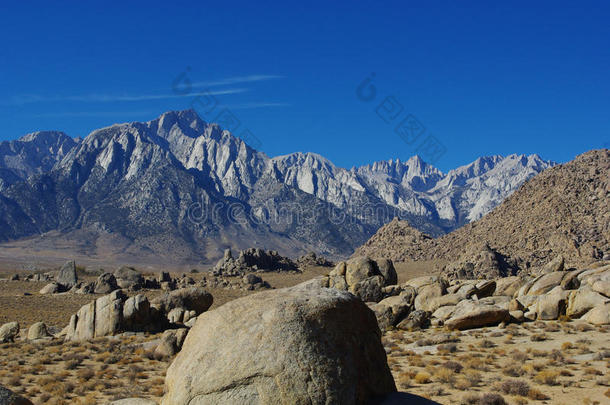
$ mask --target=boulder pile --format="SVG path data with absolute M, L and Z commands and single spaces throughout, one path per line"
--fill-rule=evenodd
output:
M 400 285 L 396 284 L 396 274 L 390 261 L 374 261 L 363 256 L 338 264 L 329 275 L 310 282 L 320 287 L 328 287 L 349 291 L 366 302 L 375 313 L 382 329 L 394 327 L 407 330 L 444 325 L 451 329 L 465 329 L 496 325 L 501 323 L 539 320 L 580 319 L 596 325 L 610 324 L 610 264 L 603 261 L 584 270 L 565 270 L 562 258 L 556 258 L 530 275 L 511 276 L 490 280 L 448 279 L 433 275 L 414 278 Z
M 230 249 L 225 250 L 224 256 L 216 265 L 213 270 L 213 275 L 218 276 L 243 276 L 248 273 L 260 271 L 298 271 L 298 267 L 296 263 L 287 257 L 280 256 L 277 251 L 267 251 L 256 248 L 250 248 L 240 252 L 237 259 L 233 258 L 232 254 Z

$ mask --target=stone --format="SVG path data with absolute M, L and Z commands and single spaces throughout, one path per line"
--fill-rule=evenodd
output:
M 464 295 L 458 294 L 447 294 L 445 295 L 433 297 L 423 303 L 424 304 L 420 303 L 420 309 L 431 312 L 434 312 L 438 309 L 445 306 L 454 306 L 466 298 Z
M 517 299 L 513 299 L 509 302 L 508 309 L 510 311 L 521 311 L 525 309 L 524 305 L 518 300 Z
M 392 261 L 388 259 L 379 259 L 376 261 L 379 273 L 381 274 L 385 281 L 384 284 L 386 286 L 393 285 L 397 284 L 398 279 L 397 274 Z
M 456 307 L 452 317 L 447 320 L 444 325 L 451 329 L 456 329 L 461 330 L 496 325 L 509 319 L 509 311 L 492 305 L 480 304 L 473 301 L 461 301 Z
M 157 405 L 157 402 L 154 401 L 149 399 L 135 398 L 125 398 L 127 399 L 122 399 L 114 401 L 109 403 L 109 405 Z
M 252 285 L 263 282 L 262 278 L 252 273 L 249 273 L 244 276 L 242 281 L 247 285 Z
M 51 294 L 55 294 L 61 292 L 62 292 L 63 288 L 60 284 L 56 282 L 51 282 L 53 283 L 48 284 L 39 291 L 39 294 L 44 295 Z
M 579 288 L 580 286 L 580 281 L 577 276 L 583 272 L 583 270 L 574 270 L 576 271 L 571 271 L 566 274 L 563 278 L 560 284 L 561 287 L 565 290 L 574 290 Z
M 56 281 L 67 289 L 71 288 L 77 283 L 78 279 L 76 269 L 75 261 L 67 261 L 61 268 L 58 274 Z
M 607 297 L 610 297 L 610 281 L 600 280 L 596 280 L 598 281 L 593 282 L 591 286 L 592 290 L 601 294 Z
M 346 263 L 344 262 L 339 262 L 329 274 L 331 275 L 340 276 L 345 276 L 346 272 Z
M 571 318 L 576 318 L 583 315 L 594 307 L 610 302 L 610 299 L 594 291 L 587 285 L 570 293 L 566 314 Z
M 444 285 L 439 281 L 433 283 L 425 285 L 419 288 L 414 303 L 416 309 L 421 310 L 428 311 L 432 311 L 437 308 L 432 309 L 431 301 L 433 298 L 442 296 L 446 290 Z
M 344 276 L 338 275 L 329 275 L 328 282 L 328 286 L 331 288 L 335 288 L 341 290 L 347 291 L 349 287 L 346 281 Z
M 19 395 L 4 387 L 0 386 L 0 405 L 33 405 L 33 403 L 27 399 Z
M 104 273 L 98 277 L 94 284 L 93 292 L 97 294 L 107 294 L 115 290 L 119 289 L 117 281 L 115 277 L 112 273 Z
M 517 322 L 519 323 L 525 321 L 525 319 L 524 312 L 520 310 L 517 310 L 513 311 L 509 311 L 510 319 L 511 322 Z
M 496 288 L 493 295 L 501 295 L 514 296 L 521 286 L 523 285 L 524 281 L 521 277 L 517 276 L 511 276 L 502 278 L 496 280 Z
M 407 293 L 396 296 L 392 296 L 384 299 L 370 308 L 374 311 L 381 329 L 383 330 L 395 325 L 407 315 L 411 307 L 413 299 L 411 295 Z
M 83 282 L 79 282 L 75 285 L 74 285 L 70 291 L 71 292 L 78 294 L 93 294 L 94 292 L 95 287 L 95 283 L 91 282 L 89 283 Z
M 415 288 L 416 290 L 425 285 L 440 282 L 440 280 L 438 276 L 421 276 L 419 277 L 413 278 L 407 281 L 404 285 L 411 286 Z
M 160 283 L 167 282 L 172 282 L 170 274 L 167 272 L 161 272 L 158 277 L 158 282 Z
M 202 313 L 189 333 L 180 352 L 167 371 L 166 382 L 167 393 L 161 403 L 165 405 L 240 403 L 275 404 L 326 404 L 335 403 L 364 404 L 375 396 L 397 391 L 395 386 L 381 341 L 381 333 L 373 313 L 363 302 L 347 292 L 334 289 L 319 288 L 313 283 L 288 288 L 261 292 L 229 302 L 212 311 Z
M 349 292 L 350 292 L 361 299 L 366 302 L 377 302 L 383 299 L 383 295 L 382 290 L 384 284 L 384 280 L 382 276 L 378 275 L 367 278 L 354 284 L 349 287 Z
M 144 283 L 144 279 L 141 273 L 132 267 L 123 266 L 114 271 L 114 276 L 120 289 L 129 289 L 136 290 L 141 289 Z
M 155 357 L 160 359 L 165 358 L 172 357 L 181 350 L 184 341 L 187 335 L 189 330 L 185 328 L 178 329 L 174 329 L 166 330 L 161 337 L 159 345 L 155 348 L 154 355 Z
M 206 290 L 199 287 L 189 287 L 172 291 L 154 299 L 151 303 L 151 305 L 157 307 L 162 312 L 168 313 L 174 308 L 182 308 L 186 310 L 194 310 L 198 315 L 208 310 L 211 306 L 213 302 L 213 296 Z
M 539 274 L 550 274 L 548 273 L 563 271 L 564 269 L 564 265 L 565 261 L 563 255 L 559 255 L 556 257 L 550 262 L 545 265 L 540 269 Z
M 19 336 L 20 327 L 18 322 L 8 322 L 10 323 L 3 324 L 0 328 L 0 343 L 14 342 L 15 338 Z
M 601 304 L 593 308 L 588 312 L 580 318 L 580 319 L 588 322 L 595 325 L 606 325 L 610 324 L 610 303 L 604 303 L 606 304 Z
M 475 289 L 476 287 L 476 290 L 475 294 L 480 298 L 488 297 L 489 296 L 493 295 L 496 288 L 496 281 L 492 280 L 485 280 L 476 284 Z
M 163 323 L 159 318 L 158 314 L 154 313 L 146 296 L 138 294 L 125 300 L 123 307 L 122 328 L 129 331 L 144 331 L 155 330 L 160 328 L 153 324 Z
M 42 322 L 37 322 L 32 324 L 28 330 L 27 339 L 30 340 L 34 340 L 52 337 L 52 335 L 48 332 L 46 324 Z
M 114 335 L 120 332 L 156 331 L 162 328 L 167 323 L 159 313 L 151 308 L 146 297 L 141 295 L 129 298 L 120 290 L 116 290 L 111 293 L 81 307 L 78 312 L 71 317 L 68 326 L 64 329 L 66 341 L 80 341 L 92 339 L 96 337 Z
M 373 276 L 378 275 L 378 271 L 376 265 L 374 261 L 367 257 L 358 257 L 350 259 L 346 263 L 346 269 L 345 278 L 347 283 L 350 287 Z
M 537 316 L 539 320 L 555 320 L 559 318 L 559 316 L 566 313 L 566 303 L 569 293 L 562 289 L 559 285 L 546 294 L 539 296 L 537 303 L 536 310 Z
M 9 279 L 9 281 L 19 281 L 20 279 L 20 278 L 19 274 L 13 274 Z
M 451 305 L 449 306 L 443 306 L 439 308 L 432 314 L 432 318 L 434 318 L 438 319 L 442 321 L 449 319 L 455 310 L 456 305 Z
M 396 325 L 397 328 L 402 330 L 411 331 L 421 329 L 427 326 L 429 322 L 430 313 L 422 310 L 415 310 L 409 314 L 406 318 Z
M 183 308 L 172 308 L 167 315 L 168 321 L 171 323 L 182 323 L 184 315 L 184 311 L 185 312 Z
M 564 272 L 554 272 L 545 274 L 537 278 L 529 290 L 527 294 L 530 295 L 539 295 L 544 294 L 548 292 L 557 286 L 559 286 L 563 278 L 567 274 Z

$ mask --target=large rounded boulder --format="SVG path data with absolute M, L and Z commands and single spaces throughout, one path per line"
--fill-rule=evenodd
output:
M 362 301 L 345 291 L 316 287 L 310 283 L 289 288 L 263 292 L 232 301 L 215 310 L 203 313 L 190 331 L 179 354 L 168 370 L 166 380 L 166 395 L 161 403 L 166 405 L 227 404 L 245 403 L 252 404 L 292 404 L 365 403 L 373 396 L 397 391 L 387 363 L 385 352 L 381 342 L 381 334 L 374 314 Z

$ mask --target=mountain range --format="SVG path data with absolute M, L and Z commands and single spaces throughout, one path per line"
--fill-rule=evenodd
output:
M 217 125 L 202 121 L 193 110 L 167 112 L 153 121 L 118 124 L 94 131 L 83 139 L 74 139 L 61 132 L 35 132 L 18 140 L 0 142 L 0 241 L 6 246 L 19 247 L 33 252 L 57 250 L 117 260 L 190 263 L 213 262 L 228 247 L 240 249 L 252 246 L 276 250 L 285 255 L 297 255 L 312 250 L 334 258 L 349 255 L 382 225 L 397 217 L 429 235 L 440 236 L 480 218 L 499 204 L 524 182 L 554 164 L 535 155 L 518 155 L 481 157 L 472 163 L 444 173 L 415 156 L 404 162 L 396 159 L 344 170 L 316 153 L 297 153 L 270 158 Z
M 551 168 L 525 182 L 521 187 L 487 215 L 439 238 L 432 238 L 416 230 L 406 221 L 394 220 L 384 226 L 354 254 L 390 258 L 395 261 L 436 261 L 445 266 L 444 271 L 481 268 L 482 272 L 473 276 L 503 276 L 507 273 L 489 273 L 491 262 L 497 262 L 499 270 L 506 268 L 514 271 L 528 271 L 539 268 L 560 256 L 566 268 L 572 267 L 581 268 L 601 259 L 610 260 L 610 150 L 604 149 L 590 151 L 578 156 L 574 160 Z

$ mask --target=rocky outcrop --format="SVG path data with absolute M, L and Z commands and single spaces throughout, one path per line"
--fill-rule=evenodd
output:
M 334 263 L 328 260 L 322 256 L 317 256 L 315 252 L 310 252 L 304 255 L 303 255 L 296 260 L 296 263 L 299 269 L 305 269 L 316 266 L 319 267 L 333 267 Z
M 151 303 L 152 307 L 157 308 L 160 312 L 168 314 L 172 310 L 176 308 L 180 308 L 187 311 L 195 311 L 196 315 L 198 315 L 208 310 L 213 303 L 213 296 L 206 290 L 199 287 L 190 287 L 186 288 L 180 289 L 174 291 L 168 292 L 154 299 Z
M 185 339 L 190 329 L 182 328 L 179 329 L 174 329 L 166 330 L 161 337 L 159 345 L 155 348 L 154 352 L 154 356 L 159 359 L 169 358 L 173 356 L 180 351 L 183 345 Z
M 126 266 L 123 266 L 114 271 L 114 275 L 117 284 L 119 288 L 123 289 L 138 290 L 144 287 L 144 278 L 141 273 L 134 268 Z
M 72 288 L 78 281 L 75 261 L 67 261 L 61 268 L 56 279 L 56 282 L 63 286 L 66 290 Z
M 311 282 L 300 286 L 259 293 L 235 300 L 200 316 L 188 335 L 181 351 L 167 371 L 166 384 L 167 393 L 162 403 L 174 405 L 201 403 L 316 404 L 339 403 L 364 404 L 375 395 L 396 391 L 380 338 L 381 334 L 373 314 L 362 301 L 345 291 L 315 287 Z
M 78 312 L 71 317 L 68 325 L 62 333 L 67 341 L 79 341 L 91 339 L 97 337 L 113 335 L 126 331 L 157 331 L 163 328 L 167 323 L 162 313 L 151 308 L 145 296 L 139 295 L 128 299 L 123 290 L 117 290 L 81 307 Z
M 38 322 L 33 324 L 32 324 L 28 330 L 27 339 L 30 340 L 35 340 L 48 338 L 53 337 L 48 331 L 46 324 L 42 322 Z
M 480 304 L 474 301 L 465 300 L 456 305 L 451 317 L 444 322 L 444 325 L 450 329 L 456 329 L 460 330 L 495 325 L 509 320 L 509 311 L 493 305 Z
M 348 291 L 360 298 L 366 302 L 380 302 L 384 297 L 384 287 L 395 284 L 397 279 L 397 275 L 395 270 L 391 261 L 387 260 L 382 260 L 376 261 L 366 257 L 356 257 L 344 262 L 339 262 L 326 278 L 324 282 L 329 287 Z
M 0 326 L 0 343 L 12 342 L 19 336 L 20 327 L 18 322 L 10 322 Z
M 93 288 L 93 292 L 97 294 L 107 294 L 115 290 L 119 289 L 119 286 L 115 277 L 112 273 L 102 273 L 95 282 Z
M 230 249 L 226 250 L 224 256 L 216 265 L 213 270 L 214 276 L 242 276 L 250 272 L 263 271 L 294 271 L 298 270 L 297 264 L 287 257 L 281 257 L 277 251 L 267 251 L 256 248 L 250 248 L 240 252 L 238 258 L 234 259 Z

